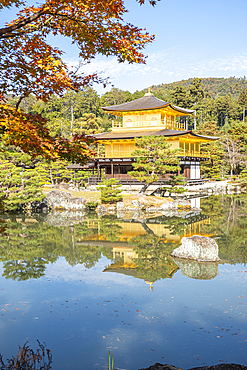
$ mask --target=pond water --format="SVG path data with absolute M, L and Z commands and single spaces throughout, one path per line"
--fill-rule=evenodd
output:
M 18 348 L 27 342 L 35 350 L 38 346 L 37 340 L 46 345 L 52 355 L 52 370 L 103 369 L 108 367 L 108 350 L 114 353 L 115 368 L 134 370 L 147 367 L 156 362 L 172 364 L 184 369 L 205 364 L 210 365 L 222 362 L 233 362 L 247 365 L 247 210 L 247 196 L 241 195 L 204 197 L 200 202 L 201 211 L 194 212 L 184 209 L 172 214 L 142 215 L 135 214 L 98 217 L 96 213 L 85 214 L 64 212 L 56 212 L 46 215 L 2 215 L 0 245 L 0 333 L 0 352 L 5 360 L 17 355 Z M 201 263 L 171 259 L 170 252 L 179 245 L 182 237 L 196 234 L 215 237 L 219 247 L 220 263 Z

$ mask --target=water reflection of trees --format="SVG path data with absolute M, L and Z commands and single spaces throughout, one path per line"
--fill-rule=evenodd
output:
M 237 262 L 247 263 L 247 250 L 246 246 L 247 240 L 247 220 L 246 216 L 247 212 L 247 198 L 245 194 L 239 194 L 241 195 L 212 196 L 201 201 L 202 213 L 210 216 L 210 224 L 202 226 L 202 232 L 217 238 L 217 242 L 219 246 L 219 254 L 220 258 L 232 263 Z
M 134 237 L 128 242 L 135 247 L 134 252 L 135 250 L 137 256 L 134 260 L 136 267 L 137 272 L 136 276 L 150 282 L 153 282 L 159 279 L 163 279 L 165 278 L 172 277 L 173 275 L 178 269 L 177 265 L 175 264 L 170 255 L 171 251 L 177 246 L 173 243 L 168 243 L 165 237 L 159 237 L 153 234 L 147 234 L 149 235 L 139 236 Z
M 102 254 L 112 261 L 120 252 L 117 261 L 119 267 L 124 254 L 124 244 L 134 251 L 131 269 L 135 269 L 135 276 L 151 281 L 171 276 L 177 268 L 169 253 L 174 249 L 182 236 L 189 236 L 198 233 L 216 238 L 219 246 L 219 255 L 222 260 L 230 263 L 247 262 L 247 250 L 246 246 L 247 234 L 247 195 L 229 195 L 227 196 L 213 196 L 201 200 L 202 213 L 189 217 L 154 217 L 141 223 L 121 220 L 113 216 L 98 217 L 95 212 L 88 215 L 67 226 L 58 227 L 48 223 L 41 218 L 37 221 L 29 216 L 21 215 L 10 215 L 8 219 L 4 214 L 0 223 L 0 260 L 3 264 L 3 276 L 13 279 L 22 280 L 33 278 L 38 278 L 44 275 L 47 264 L 54 262 L 62 255 L 70 265 L 82 264 L 87 268 L 93 267 L 100 259 Z M 124 268 L 128 268 L 127 263 Z
M 17 218 L 11 215 L 11 219 L 5 221 L 5 230 L 0 236 L 0 261 L 3 262 L 3 277 L 10 278 L 16 280 L 26 280 L 32 278 L 38 278 L 44 275 L 47 264 L 55 262 L 60 256 L 64 257 L 70 265 L 83 264 L 87 268 L 93 267 L 98 262 L 103 252 L 108 257 L 112 257 L 111 249 L 102 246 L 80 245 L 80 241 L 82 240 L 86 230 L 90 230 L 87 225 L 80 224 L 72 226 L 62 227 L 57 227 L 51 226 L 45 223 L 33 223 L 34 219 Z

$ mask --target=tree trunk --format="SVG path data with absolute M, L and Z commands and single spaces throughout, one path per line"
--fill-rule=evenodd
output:
M 149 234 L 155 235 L 153 231 L 147 226 L 145 222 L 141 222 L 141 224 L 145 231 Z
M 73 106 L 73 102 L 71 99 L 71 138 L 73 138 L 73 129 L 74 115 Z
M 143 188 L 140 190 L 139 194 L 144 194 L 147 189 L 148 189 L 149 185 L 153 184 L 152 183 L 146 184 L 148 183 L 144 184 Z
M 245 106 L 243 106 L 243 123 L 245 119 Z
M 50 167 L 50 178 L 52 186 L 54 186 L 54 183 L 52 174 L 52 170 Z
M 196 130 L 196 110 L 194 113 L 194 130 Z

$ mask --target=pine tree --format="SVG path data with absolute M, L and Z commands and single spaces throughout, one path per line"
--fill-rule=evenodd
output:
M 238 100 L 238 104 L 243 107 L 243 122 L 245 119 L 245 110 L 247 107 L 247 87 L 245 87 L 241 90 Z
M 119 184 L 118 180 L 111 178 L 112 179 L 105 180 L 102 185 L 98 186 L 97 187 L 98 190 L 101 190 L 101 202 L 105 204 L 108 203 L 112 204 L 115 203 L 122 201 L 123 198 L 121 194 L 122 192 L 123 191 L 119 188 L 123 185 Z
M 179 170 L 179 164 L 180 160 L 178 156 L 180 149 L 171 149 L 171 145 L 167 142 L 163 136 L 149 136 L 145 137 L 139 138 L 136 141 L 136 150 L 130 155 L 136 158 L 136 160 L 133 164 L 134 170 L 127 173 L 131 176 L 142 182 L 145 181 L 145 185 L 141 191 L 141 192 L 145 192 L 150 184 L 157 181 L 161 178 L 167 177 L 170 172 L 174 172 Z

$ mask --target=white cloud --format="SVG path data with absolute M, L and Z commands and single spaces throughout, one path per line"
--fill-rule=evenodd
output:
M 97 262 L 95 266 L 87 270 L 83 264 L 78 264 L 74 266 L 69 265 L 64 258 L 60 258 L 53 264 L 49 264 L 46 269 L 46 278 L 63 282 L 63 281 L 72 283 L 81 281 L 87 284 L 101 285 L 107 288 L 109 287 L 111 283 L 126 286 L 142 286 L 146 283 L 142 280 L 137 279 L 130 276 L 126 276 L 122 274 L 110 272 L 102 272 L 107 266 L 109 262 L 106 257 L 102 257 L 99 262 Z
M 241 52 L 234 54 L 230 54 L 226 53 L 220 56 L 208 52 L 198 53 L 185 52 L 177 47 L 166 50 L 149 54 L 146 64 L 138 64 L 118 63 L 115 57 L 108 58 L 99 56 L 92 60 L 90 64 L 83 65 L 81 70 L 85 73 L 88 74 L 97 72 L 102 78 L 110 77 L 111 82 L 117 87 L 122 89 L 126 89 L 133 91 L 155 84 L 171 82 L 192 77 L 220 77 L 241 76 L 246 75 L 247 65 L 247 53 Z M 78 61 L 67 61 L 69 66 L 78 64 Z

